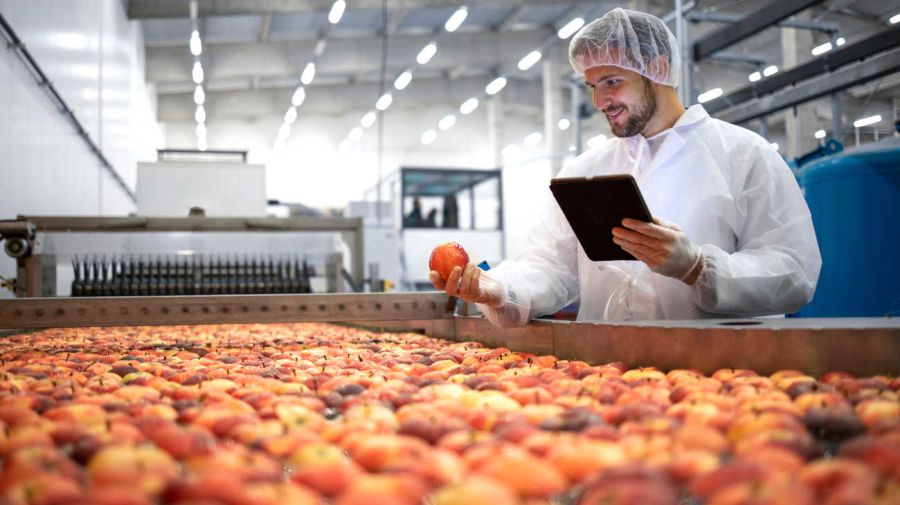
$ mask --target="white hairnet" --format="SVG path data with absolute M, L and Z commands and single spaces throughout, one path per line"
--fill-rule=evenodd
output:
M 681 60 L 676 39 L 661 19 L 649 14 L 619 8 L 615 8 L 600 18 L 586 25 L 572 38 L 569 48 L 569 57 L 570 63 L 576 72 L 583 75 L 586 69 L 603 65 L 610 65 L 634 71 L 655 82 L 676 88 L 680 75 Z

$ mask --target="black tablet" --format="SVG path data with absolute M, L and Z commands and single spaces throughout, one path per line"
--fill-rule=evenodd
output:
M 618 175 L 551 179 L 550 189 L 571 226 L 586 254 L 592 261 L 634 260 L 634 257 L 613 242 L 612 227 L 621 226 L 623 218 L 631 218 L 652 223 L 652 217 L 645 203 L 635 180 L 630 174 Z

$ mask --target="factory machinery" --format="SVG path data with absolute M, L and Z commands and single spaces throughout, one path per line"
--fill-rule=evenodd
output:
M 187 256 L 162 256 L 150 257 L 138 256 L 75 258 L 72 263 L 73 273 L 71 297 L 107 296 L 209 295 L 243 294 L 311 293 L 311 279 L 315 274 L 314 270 L 305 259 L 297 257 L 273 257 L 238 255 L 217 255 L 210 257 L 200 254 Z
M 17 273 L 11 287 L 17 297 L 209 295 L 361 291 L 368 285 L 373 292 L 381 289 L 382 281 L 371 274 L 368 279 L 363 276 L 363 235 L 361 219 L 295 217 L 291 218 L 217 218 L 197 217 L 181 218 L 20 216 L 14 220 L 0 221 L 0 235 L 6 254 L 16 261 Z

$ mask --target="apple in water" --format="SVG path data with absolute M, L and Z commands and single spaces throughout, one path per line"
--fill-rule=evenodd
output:
M 463 247 L 458 242 L 446 242 L 435 247 L 430 256 L 429 265 L 430 270 L 438 272 L 442 280 L 446 281 L 454 267 L 458 266 L 463 270 L 469 261 L 469 256 Z

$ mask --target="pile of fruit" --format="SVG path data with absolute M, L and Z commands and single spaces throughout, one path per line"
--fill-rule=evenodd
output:
M 50 330 L 13 336 L 0 341 L 0 503 L 5 504 L 370 504 L 374 505 L 527 504 L 879 504 L 900 503 L 900 379 L 882 376 L 860 378 L 836 371 L 816 378 L 788 369 L 766 377 L 749 370 L 722 369 L 708 376 L 689 370 L 628 369 L 620 363 L 598 365 L 433 339 L 415 334 L 378 333 L 327 324 L 283 324 Z

